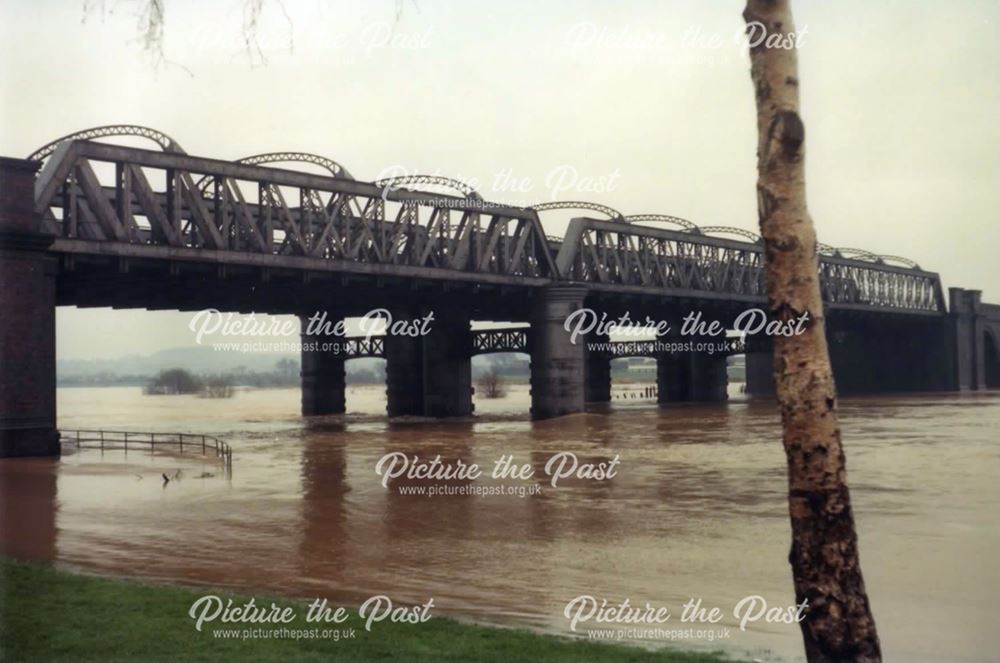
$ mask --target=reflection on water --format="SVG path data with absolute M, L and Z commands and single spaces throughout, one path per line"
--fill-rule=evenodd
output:
M 422 603 L 432 596 L 439 612 L 560 632 L 568 629 L 562 611 L 567 601 L 582 594 L 676 608 L 693 596 L 728 609 L 744 596 L 760 593 L 771 603 L 792 603 L 783 457 L 773 406 L 763 403 L 658 408 L 647 401 L 617 401 L 582 415 L 544 422 L 529 422 L 527 388 L 514 387 L 506 399 L 477 401 L 477 417 L 461 421 L 385 421 L 383 389 L 357 387 L 348 392 L 350 415 L 302 422 L 297 390 L 244 391 L 225 401 L 179 396 L 143 396 L 138 389 L 60 389 L 60 425 L 69 428 L 194 431 L 220 435 L 234 448 L 233 478 L 198 478 L 215 460 L 71 450 L 60 460 L 0 460 L 3 553 L 48 559 L 101 572 L 330 598 L 347 603 L 383 592 L 400 601 Z M 888 661 L 992 661 L 995 645 L 987 640 L 996 610 L 1000 573 L 993 561 L 1000 542 L 996 505 L 1000 499 L 1000 452 L 994 431 L 1000 422 L 1000 394 L 856 398 L 843 402 L 843 423 L 866 577 Z M 403 496 L 401 487 L 434 484 L 397 478 L 384 488 L 373 467 L 382 454 L 393 452 L 480 464 L 488 473 L 473 483 L 493 485 L 487 470 L 505 453 L 535 468 L 533 482 L 546 483 L 544 464 L 553 453 L 572 450 L 584 462 L 605 462 L 620 454 L 619 475 L 607 482 L 567 480 L 534 496 Z M 720 643 L 681 642 L 682 647 L 725 647 L 761 656 L 799 658 L 799 632 L 784 625 L 757 625 Z M 179 470 L 183 477 L 164 486 L 158 475 Z

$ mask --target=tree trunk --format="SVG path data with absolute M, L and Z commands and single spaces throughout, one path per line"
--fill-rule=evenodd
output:
M 806 207 L 804 171 L 804 126 L 799 114 L 797 56 L 795 48 L 778 48 L 774 41 L 763 40 L 750 46 L 751 74 L 755 88 L 758 124 L 758 214 L 765 247 L 768 299 L 771 314 L 781 321 L 791 321 L 808 312 L 809 321 L 801 335 L 775 338 L 775 378 L 787 460 L 792 541 L 790 556 L 797 602 L 808 600 L 808 607 L 801 625 L 809 662 L 881 661 L 880 644 L 862 578 L 837 416 L 836 393 L 829 359 L 819 281 L 815 231 Z M 749 27 L 758 22 L 768 36 L 795 34 L 788 0 L 748 0 L 744 17 Z

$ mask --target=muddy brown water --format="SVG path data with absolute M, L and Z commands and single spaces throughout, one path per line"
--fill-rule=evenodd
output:
M 183 396 L 145 396 L 139 388 L 59 389 L 59 422 L 62 427 L 214 433 L 233 445 L 233 477 L 224 479 L 213 458 L 67 448 L 62 459 L 0 460 L 0 497 L 5 503 L 0 542 L 5 555 L 48 560 L 93 572 L 355 603 L 378 593 L 412 604 L 435 598 L 435 614 L 567 634 L 566 603 L 579 595 L 667 606 L 675 615 L 690 597 L 723 608 L 730 637 L 713 642 L 690 636 L 673 643 L 682 648 L 722 649 L 767 660 L 801 660 L 800 636 L 794 625 L 755 623 L 740 632 L 730 610 L 743 596 L 762 595 L 772 606 L 793 604 L 789 568 L 784 459 L 773 405 L 735 400 L 726 405 L 657 407 L 646 399 L 620 399 L 582 415 L 536 423 L 528 420 L 528 389 L 514 385 L 503 400 L 477 400 L 477 417 L 462 421 L 386 421 L 383 388 L 352 387 L 348 395 L 349 415 L 304 422 L 298 415 L 299 390 L 246 390 L 225 401 Z M 1000 547 L 1000 392 L 973 395 L 941 394 L 844 399 L 841 410 L 850 479 L 859 525 L 863 568 L 888 661 L 992 661 L 1000 579 L 996 552 Z M 396 452 L 490 468 L 504 454 L 536 471 L 533 480 L 428 481 L 396 479 L 384 487 L 374 470 L 380 456 Z M 572 451 L 582 462 L 599 463 L 620 457 L 617 475 L 608 481 L 573 479 L 549 487 L 543 468 L 552 454 Z M 402 488 L 420 485 L 544 485 L 538 495 L 456 494 L 432 497 L 402 494 Z M 179 471 L 181 478 L 164 486 L 159 475 Z

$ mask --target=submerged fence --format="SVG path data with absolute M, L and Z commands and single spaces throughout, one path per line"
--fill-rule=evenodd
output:
M 231 472 L 232 458 L 232 448 L 225 442 L 213 436 L 201 434 L 97 430 L 79 429 L 70 430 L 60 429 L 60 436 L 63 441 L 74 445 L 79 449 L 123 450 L 127 453 L 130 449 L 155 451 L 159 449 L 176 449 L 178 453 L 195 453 L 205 456 L 215 455 L 222 463 L 227 472 Z

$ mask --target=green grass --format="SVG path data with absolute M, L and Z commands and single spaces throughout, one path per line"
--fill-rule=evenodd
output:
M 436 617 L 421 625 L 378 623 L 367 633 L 352 607 L 350 621 L 335 628 L 354 628 L 359 637 L 352 639 L 277 640 L 273 639 L 225 640 L 212 637 L 211 629 L 235 625 L 206 624 L 199 633 L 187 613 L 194 600 L 210 592 L 228 599 L 230 592 L 201 590 L 73 574 L 43 566 L 0 559 L 0 661 L 9 662 L 187 662 L 314 661 L 503 662 L 600 662 L 715 663 L 728 660 L 717 654 L 698 654 L 666 650 L 652 651 L 631 647 L 593 643 L 514 630 L 476 626 Z M 294 606 L 299 618 L 288 627 L 304 629 L 305 602 L 277 599 L 279 605 Z M 256 597 L 258 605 L 270 603 L 271 598 Z

